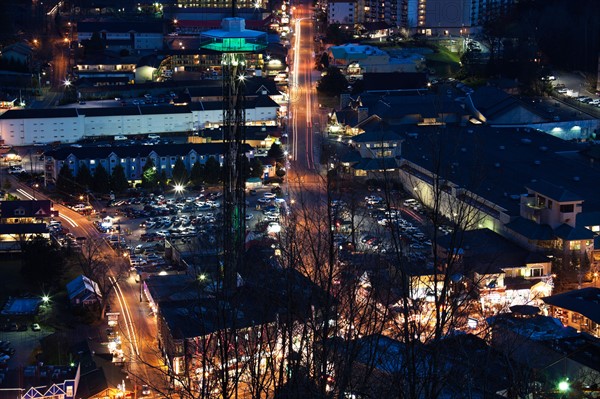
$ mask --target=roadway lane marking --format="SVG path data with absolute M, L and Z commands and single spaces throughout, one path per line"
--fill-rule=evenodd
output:
M 25 197 L 29 200 L 35 200 L 35 199 L 32 195 L 28 193 L 24 190 L 20 188 L 19 188 L 15 190 L 17 191 L 17 192 Z
M 60 212 L 59 217 L 64 219 L 73 227 L 79 227 L 79 225 L 71 218 L 61 213 Z

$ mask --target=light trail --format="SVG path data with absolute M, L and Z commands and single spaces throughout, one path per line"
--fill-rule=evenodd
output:
M 64 219 L 65 220 L 73 227 L 79 227 L 78 223 L 76 222 L 71 218 L 61 213 L 60 212 L 59 217 Z
M 139 346 L 133 325 L 133 321 L 127 302 L 123 293 L 118 283 L 115 278 L 111 276 L 109 278 L 113 285 L 114 286 L 117 299 L 123 312 L 124 320 L 127 334 L 129 338 L 129 343 L 131 350 L 132 355 L 137 355 L 139 358 Z
M 26 199 L 31 200 L 35 200 L 35 197 L 28 193 L 24 190 L 20 188 L 19 188 L 15 190 L 17 191 L 17 192 L 25 197 Z

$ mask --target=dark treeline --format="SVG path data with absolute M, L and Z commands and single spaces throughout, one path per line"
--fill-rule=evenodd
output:
M 512 18 L 520 26 L 534 27 L 533 33 L 543 56 L 547 57 L 547 62 L 557 68 L 572 70 L 580 70 L 596 73 L 598 64 L 598 57 L 600 50 L 600 2 L 596 0 L 530 0 L 519 3 Z

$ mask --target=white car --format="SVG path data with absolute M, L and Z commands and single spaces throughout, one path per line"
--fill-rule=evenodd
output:
M 24 173 L 26 172 L 24 168 L 19 166 L 17 167 L 11 167 L 8 169 L 8 173 L 11 174 L 19 174 Z

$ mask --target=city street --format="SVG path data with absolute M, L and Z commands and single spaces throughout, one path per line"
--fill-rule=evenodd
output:
M 160 381 L 160 377 L 155 374 L 161 360 L 158 354 L 156 320 L 150 314 L 147 304 L 140 302 L 140 287 L 133 277 L 123 280 L 113 275 L 114 290 L 112 294 L 111 311 L 120 313 L 118 324 L 118 329 L 123 339 L 123 347 L 127 364 L 126 366 L 131 375 L 142 378 L 146 381 Z M 124 257 L 118 256 L 116 252 L 103 238 L 101 234 L 94 226 L 90 217 L 82 215 L 60 204 L 53 203 L 54 208 L 59 212 L 59 219 L 70 232 L 77 237 L 85 237 L 98 243 L 100 251 L 115 262 L 129 262 Z M 15 178 L 11 178 L 12 187 L 16 194 L 23 199 L 35 199 L 40 200 L 49 199 L 43 193 L 37 192 L 33 193 L 32 188 Z
M 317 203 L 319 198 L 323 193 L 323 186 L 324 182 L 320 172 L 319 156 L 321 143 L 317 134 L 318 125 L 313 122 L 320 121 L 321 116 L 319 111 L 316 88 L 316 84 L 313 80 L 314 68 L 314 22 L 312 17 L 313 13 L 311 6 L 307 4 L 296 4 L 294 12 L 294 35 L 292 47 L 288 56 L 291 60 L 290 85 L 290 145 L 289 149 L 290 159 L 290 167 L 287 178 L 290 194 L 294 201 Z M 310 194 L 310 200 L 306 196 Z

